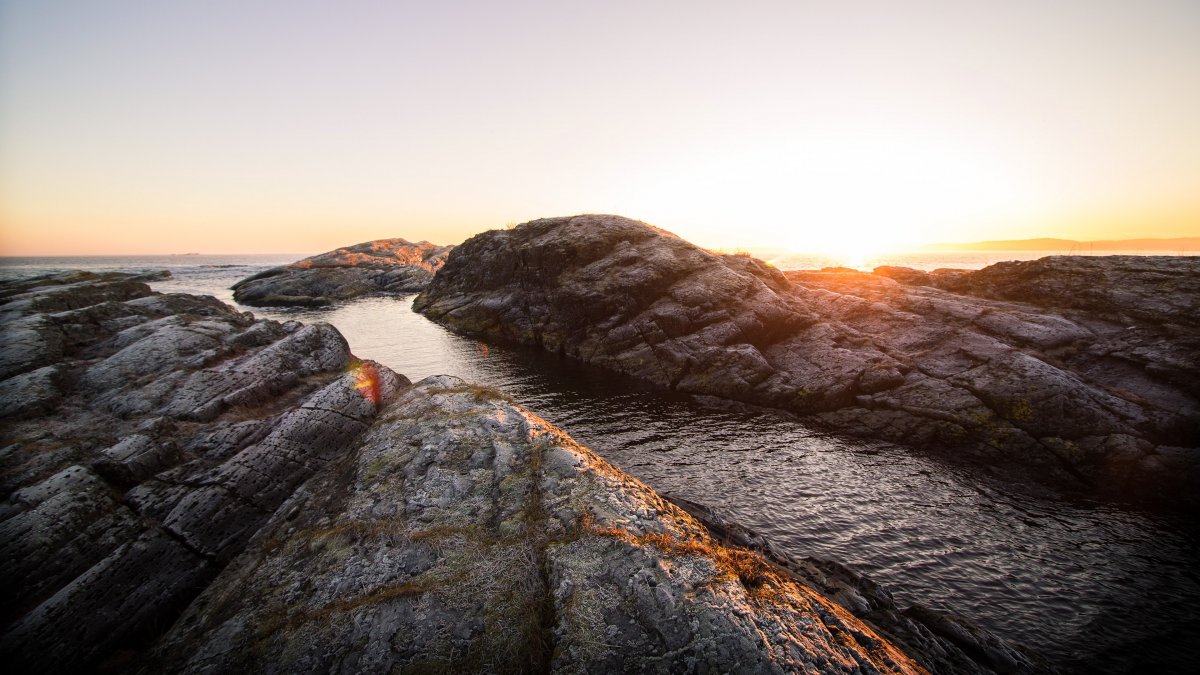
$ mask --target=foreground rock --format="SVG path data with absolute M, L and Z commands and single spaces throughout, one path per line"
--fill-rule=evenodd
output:
M 1045 291 L 1045 298 L 1088 286 L 1101 288 L 1070 301 L 1074 308 L 1059 309 L 984 298 L 847 271 L 784 274 L 751 257 L 714 255 L 654 227 L 612 215 L 536 220 L 511 230 L 485 232 L 460 245 L 413 307 L 431 317 L 469 334 L 530 344 L 679 390 L 790 410 L 836 431 L 928 448 L 1062 486 L 1083 487 L 1116 498 L 1147 499 L 1186 509 L 1200 500 L 1200 328 L 1195 309 L 1196 258 L 1159 259 L 1156 272 L 1133 272 L 1137 258 L 1088 259 L 1108 272 L 1062 271 L 1073 282 Z M 1158 293 L 1180 293 L 1185 298 L 1141 301 Z M 992 297 L 1025 297 L 1015 285 L 1008 295 L 989 290 Z
M 0 378 L 0 496 L 0 591 L 4 631 L 0 648 L 9 666 L 25 672 L 70 672 L 107 663 L 115 667 L 154 640 L 222 568 L 240 552 L 282 501 L 319 469 L 343 453 L 405 380 L 383 367 L 354 359 L 341 335 L 330 326 L 257 321 L 209 297 L 157 294 L 129 275 L 76 273 L 0 285 Z
M 437 246 L 425 241 L 414 243 L 401 239 L 382 239 L 328 252 L 256 274 L 233 285 L 235 301 L 252 306 L 320 306 L 357 297 L 380 294 L 409 293 L 423 290 L 443 263 L 452 246 Z
M 361 439 L 356 450 L 333 462 L 282 506 L 252 546 L 196 600 L 165 639 L 150 669 L 189 672 L 865 672 L 985 672 L 993 668 L 1016 672 L 1033 668 L 1028 657 L 979 631 L 972 635 L 958 622 L 961 645 L 941 637 L 943 617 L 912 619 L 896 614 L 885 590 L 809 565 L 804 571 L 841 592 L 846 603 L 862 613 L 895 614 L 891 639 L 817 592 L 804 578 L 748 549 L 720 544 L 701 523 L 500 394 L 443 376 L 429 378 L 401 394 Z

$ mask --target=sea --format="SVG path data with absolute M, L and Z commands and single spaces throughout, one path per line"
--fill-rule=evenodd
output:
M 1072 497 L 1042 488 L 1003 481 L 980 469 L 951 463 L 899 446 L 843 438 L 822 433 L 785 414 L 726 408 L 706 399 L 656 390 L 639 381 L 537 351 L 485 343 L 453 333 L 411 311 L 412 296 L 361 299 L 322 309 L 239 308 L 266 319 L 331 323 L 346 336 L 355 355 L 380 362 L 414 380 L 443 372 L 504 390 L 528 408 L 661 493 L 696 501 L 762 534 L 793 555 L 831 558 L 850 564 L 887 586 L 902 606 L 913 603 L 957 613 L 1008 639 L 1031 647 L 1067 673 L 1193 672 L 1200 661 L 1200 534 L 1192 522 L 1127 506 Z M 299 256 L 181 256 L 0 258 L 0 280 L 64 270 L 127 271 L 170 270 L 172 278 L 150 284 L 159 292 L 207 294 L 233 305 L 231 285 L 242 278 Z M 1038 258 L 1043 252 L 914 253 L 851 263 L 855 268 L 892 263 L 927 270 L 945 267 L 976 269 L 1002 260 Z M 782 269 L 811 269 L 847 263 L 817 256 L 783 255 L 770 261 Z

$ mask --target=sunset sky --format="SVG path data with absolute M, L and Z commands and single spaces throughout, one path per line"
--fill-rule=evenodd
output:
M 397 236 L 453 244 L 476 232 L 539 217 L 594 212 L 622 214 L 658 225 L 703 245 L 728 248 L 779 247 L 823 252 L 953 241 L 1047 237 L 1093 239 L 1200 236 L 1200 1 L 1047 2 L 623 2 L 208 2 L 0 1 L 0 255 L 163 253 L 312 253 L 373 238 Z

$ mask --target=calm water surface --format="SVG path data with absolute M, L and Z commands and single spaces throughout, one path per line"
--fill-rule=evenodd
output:
M 249 310 L 264 318 L 330 322 L 345 334 L 357 356 L 375 359 L 414 380 L 444 372 L 502 389 L 609 460 L 661 492 L 701 502 L 762 533 L 793 554 L 836 558 L 854 565 L 890 587 L 902 605 L 913 602 L 956 611 L 1007 637 L 1027 644 L 1068 670 L 1083 672 L 1193 672 L 1200 659 L 1200 550 L 1195 530 L 1169 519 L 1109 505 L 1070 500 L 1036 488 L 1016 486 L 900 448 L 839 439 L 821 434 L 782 414 L 716 409 L 690 397 L 655 391 L 638 382 L 537 352 L 489 345 L 451 333 L 412 312 L 410 298 L 367 299 L 324 310 Z M 229 284 L 278 261 L 253 257 L 220 260 L 148 261 L 139 258 L 104 262 L 114 268 L 171 267 L 176 278 L 152 285 L 162 292 L 202 292 L 232 303 Z M 8 265 L 0 274 L 26 274 L 56 265 Z

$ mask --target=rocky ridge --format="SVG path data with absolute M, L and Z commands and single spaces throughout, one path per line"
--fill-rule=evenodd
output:
M 398 238 L 371 241 L 309 257 L 291 264 L 273 268 L 243 279 L 233 286 L 235 301 L 252 306 L 321 306 L 348 299 L 370 295 L 418 292 L 423 289 L 443 263 L 452 246 L 438 246 L 425 241 L 415 243 Z
M 910 275 L 909 282 L 849 271 L 783 273 L 749 256 L 713 254 L 647 224 L 614 216 L 581 216 L 533 221 L 510 230 L 485 232 L 461 244 L 413 306 L 429 317 L 468 334 L 528 344 L 642 378 L 665 387 L 788 410 L 835 431 L 925 448 L 1001 468 L 1010 474 L 1123 499 L 1140 499 L 1184 509 L 1200 500 L 1200 356 L 1196 258 L 1134 258 L 1046 259 L 1037 266 L 991 268 L 972 274 Z M 929 277 L 963 285 L 972 294 L 913 284 Z M 1054 299 L 1043 306 L 1012 298 Z M 1022 286 L 1004 281 L 1008 277 L 1026 279 Z
M 208 297 L 158 294 L 128 275 L 71 274 L 0 285 L 5 400 L 37 400 L 37 405 L 9 406 L 0 422 L 0 477 L 7 500 L 0 507 L 0 576 L 5 600 L 0 652 L 11 666 L 30 671 L 259 672 L 509 671 L 604 672 L 1028 672 L 1041 668 L 1034 658 L 963 621 L 916 608 L 900 612 L 885 590 L 833 562 L 787 559 L 759 538 L 690 503 L 707 526 L 497 392 L 441 375 L 413 385 L 384 367 L 354 358 L 331 326 L 258 321 Z

